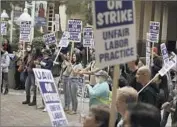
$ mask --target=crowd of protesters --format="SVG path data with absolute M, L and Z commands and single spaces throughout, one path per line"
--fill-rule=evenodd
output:
M 115 125 L 117 127 L 164 127 L 166 126 L 169 114 L 171 114 L 172 123 L 173 127 L 177 121 L 177 83 L 176 79 L 177 73 L 177 69 L 172 69 L 163 77 L 159 76 L 152 81 L 146 88 L 140 91 L 158 72 L 163 67 L 163 60 L 158 54 L 158 49 L 153 47 L 153 63 L 150 68 L 146 66 L 145 59 L 139 58 L 138 55 L 136 60 L 120 65 L 120 75 L 118 80 L 119 84 L 119 87 L 117 91 L 117 98 L 115 106 L 117 110 L 117 119 Z M 63 108 L 66 113 L 72 115 L 77 114 L 78 108 L 78 92 L 79 86 L 85 86 L 90 100 L 89 105 L 89 115 L 84 118 L 84 127 L 108 127 L 109 121 L 110 100 L 112 88 L 113 70 L 112 66 L 102 69 L 96 66 L 95 61 L 95 53 L 93 48 L 90 48 L 89 59 L 85 65 L 83 58 L 86 58 L 85 49 L 76 47 L 73 53 L 71 54 L 69 49 L 62 50 L 58 58 L 60 68 L 58 74 L 60 77 L 59 83 L 62 84 L 64 96 L 64 103 Z M 34 68 L 40 68 L 47 69 L 52 71 L 55 65 L 54 59 L 57 52 L 57 47 L 53 48 L 46 48 L 45 45 L 42 49 L 34 47 L 30 44 L 23 45 L 19 42 L 18 51 L 14 52 L 15 56 L 13 59 L 15 61 L 16 69 L 14 77 L 15 77 L 16 90 L 24 89 L 26 93 L 25 101 L 21 104 L 32 106 L 36 105 L 36 89 L 34 74 L 32 70 Z M 12 53 L 8 40 L 6 39 L 1 50 L 2 58 L 1 56 L 2 77 L 1 92 L 4 94 L 8 94 L 9 89 L 8 76 L 8 71 L 11 59 L 8 54 Z M 34 92 L 31 100 L 31 89 Z M 4 85 L 5 89 L 2 89 Z

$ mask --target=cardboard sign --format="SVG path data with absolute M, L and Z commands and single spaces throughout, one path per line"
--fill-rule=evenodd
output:
M 150 52 L 151 54 L 150 47 L 150 42 L 148 41 L 146 41 L 146 66 L 150 67 L 151 62 L 150 59 L 150 54 L 151 56 Z M 148 36 L 148 35 L 147 34 L 147 36 Z
M 69 33 L 65 31 L 63 34 L 58 46 L 59 47 L 68 47 L 69 43 L 68 37 L 69 39 Z
M 92 41 L 93 43 L 92 39 L 93 41 L 93 28 L 87 27 L 83 29 L 83 47 L 91 47 L 92 45 Z
M 160 26 L 160 22 L 158 22 L 150 21 L 149 31 L 150 35 L 150 41 L 156 43 L 158 43 L 159 37 Z
M 55 33 L 51 33 L 44 35 L 43 38 L 46 45 L 55 44 L 56 42 L 56 40 Z
M 66 126 L 68 125 L 68 121 L 67 120 L 64 112 L 63 109 L 56 85 L 52 74 L 50 70 L 40 69 L 34 68 L 33 70 L 35 75 L 35 79 L 39 88 L 43 99 L 48 113 L 53 127 Z
M 167 49 L 165 43 L 163 43 L 160 45 L 161 49 L 161 53 L 163 58 L 164 64 L 168 64 L 169 62 L 169 58 Z
M 31 21 L 22 21 L 20 24 L 20 41 L 29 42 L 30 42 L 31 26 Z
M 93 20 L 94 22 L 94 37 L 95 41 L 96 57 L 96 64 L 99 68 L 103 68 L 109 66 L 128 62 L 136 59 L 137 50 L 136 45 L 136 37 L 135 16 L 135 10 L 133 1 L 95 1 L 93 2 L 94 12 Z
M 169 64 L 164 64 L 164 65 L 160 71 L 159 72 L 160 75 L 163 76 L 171 69 L 176 65 L 176 61 L 177 62 L 175 53 L 174 52 L 170 59 L 168 63 Z
M 1 35 L 7 35 L 7 23 L 6 22 L 2 22 L 0 23 L 1 25 Z
M 81 38 L 82 26 L 82 21 L 80 20 L 73 19 L 75 20 L 68 20 L 68 31 L 70 35 L 70 36 L 69 40 L 75 42 L 81 42 Z

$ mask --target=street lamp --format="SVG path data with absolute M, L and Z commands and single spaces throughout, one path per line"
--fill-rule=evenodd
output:
M 1 13 L 1 18 L 4 19 L 8 19 L 9 17 L 7 13 L 6 14 L 6 10 L 2 10 L 4 11 Z
M 32 21 L 32 19 L 30 15 L 28 14 L 28 10 L 29 9 L 25 8 L 23 13 L 22 13 L 18 19 L 18 21 L 22 22 L 23 21 Z

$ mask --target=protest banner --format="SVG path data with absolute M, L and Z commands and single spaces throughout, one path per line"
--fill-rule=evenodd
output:
M 115 110 L 117 89 L 119 74 L 119 64 L 128 62 L 136 59 L 137 50 L 136 47 L 136 36 L 135 17 L 135 13 L 134 2 L 132 1 L 93 1 L 93 8 L 94 8 L 93 12 L 94 30 L 94 34 L 96 54 L 96 64 L 99 68 L 103 68 L 108 66 L 115 65 L 114 68 L 114 76 L 113 81 L 111 111 L 110 118 L 109 127 L 111 127 L 115 126 L 115 120 L 116 112 Z
M 163 76 L 172 68 L 175 66 L 177 61 L 176 58 L 177 57 L 175 53 L 172 52 L 172 55 L 169 60 L 168 64 L 164 64 L 164 65 L 160 71 L 159 72 L 160 75 Z
M 150 47 L 150 42 L 148 40 L 148 36 L 149 36 L 147 32 L 146 46 L 146 66 L 150 67 L 150 52 L 151 54 Z
M 26 42 L 30 42 L 31 40 L 30 36 L 31 32 L 31 21 L 21 21 L 20 26 L 20 41 Z
M 170 57 L 169 62 L 169 63 L 164 65 L 156 75 L 143 87 L 138 93 L 139 94 L 140 93 L 153 81 L 160 75 L 160 76 L 164 76 L 171 68 L 172 70 L 172 67 L 174 67 L 177 61 L 176 59 L 176 55 L 173 53 L 171 54 L 174 54 Z
M 92 45 L 93 40 L 92 42 L 93 38 L 93 28 L 89 27 L 87 27 L 83 29 L 83 47 L 86 47 L 87 53 L 87 64 L 88 62 L 89 57 L 88 59 L 89 52 L 89 47 L 93 46 Z
M 168 64 L 169 60 L 168 52 L 166 47 L 165 43 L 163 43 L 160 45 L 161 51 L 161 53 L 163 58 L 164 64 Z
M 150 35 L 150 38 L 151 42 L 156 43 L 158 43 L 159 37 L 160 26 L 160 22 L 158 22 L 150 21 L 149 31 Z
M 58 46 L 59 47 L 61 48 L 58 50 L 58 51 L 54 61 L 54 64 L 56 64 L 56 61 L 61 51 L 62 47 L 68 47 L 69 43 L 68 37 L 69 39 L 69 33 L 65 31 L 63 34 Z
M 162 57 L 164 62 L 164 65 L 169 63 L 169 58 L 167 49 L 165 43 L 163 43 L 160 45 Z M 168 74 L 166 74 L 168 78 L 169 82 L 171 82 L 172 81 L 170 73 L 170 72 L 170 71 L 166 73 Z
M 43 38 L 46 45 L 49 45 L 57 43 L 56 42 L 56 40 L 55 33 L 51 33 L 43 35 Z
M 87 28 L 83 28 L 83 47 L 88 47 L 92 46 L 92 41 L 93 43 L 92 39 L 93 41 L 93 28 L 89 27 L 85 27 Z
M 66 31 L 65 31 L 62 36 L 60 41 L 58 47 L 68 47 L 69 43 L 69 33 Z
M 150 21 L 149 30 L 149 41 L 152 42 L 152 53 L 151 62 L 151 66 L 153 66 L 153 53 L 154 43 L 158 43 L 159 39 L 160 24 L 160 22 Z
M 50 70 L 43 69 L 39 69 L 35 68 L 33 70 L 35 77 L 35 79 L 40 90 L 40 92 L 44 101 L 45 105 L 46 108 L 48 113 L 53 127 L 59 127 L 59 126 L 63 127 L 68 125 L 68 121 L 67 120 L 64 112 L 63 109 L 56 85 L 52 74 Z
M 0 24 L 1 24 L 1 35 L 7 35 L 7 23 L 2 21 Z
M 82 21 L 78 19 L 74 19 L 72 20 L 68 20 L 68 28 L 69 36 L 69 40 L 73 42 L 81 42 L 81 38 L 82 26 Z
M 72 54 L 74 49 L 74 42 L 81 42 L 81 38 L 82 26 L 82 21 L 78 19 L 71 19 L 73 20 L 68 20 L 68 25 L 69 39 L 72 43 L 71 51 L 70 55 L 71 57 L 70 58 L 70 62 L 72 58 Z

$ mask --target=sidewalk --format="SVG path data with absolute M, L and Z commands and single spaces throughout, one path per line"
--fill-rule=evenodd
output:
M 40 109 L 36 109 L 36 105 L 31 107 L 27 105 L 22 105 L 22 101 L 25 99 L 25 95 L 24 91 L 20 91 L 10 90 L 9 94 L 7 95 L 2 95 L 1 93 L 1 123 L 0 127 L 11 126 L 15 127 L 14 126 L 18 127 L 23 126 L 51 126 L 50 119 L 47 112 L 42 112 L 42 110 Z M 67 120 L 68 118 L 69 125 L 76 126 L 78 127 L 82 125 L 79 122 L 80 117 L 79 113 L 76 115 L 67 115 L 66 113 Z M 88 112 L 88 98 L 84 104 L 84 111 L 87 112 Z M 78 110 L 81 110 L 81 102 L 79 98 L 79 105 Z M 63 97 L 61 97 L 62 103 L 63 101 Z

